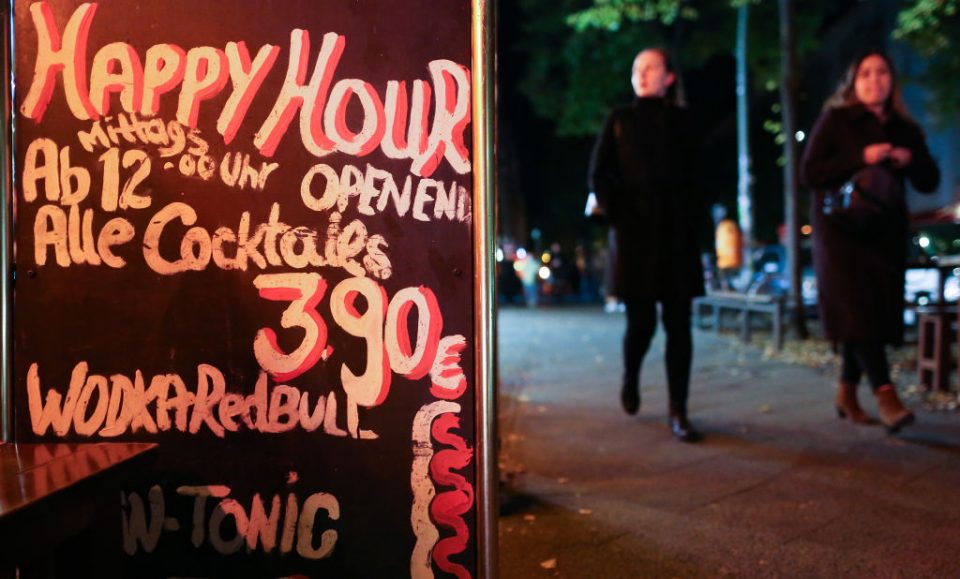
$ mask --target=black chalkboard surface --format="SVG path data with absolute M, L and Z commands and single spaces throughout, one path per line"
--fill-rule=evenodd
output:
M 23 441 L 160 441 L 159 466 L 138 486 L 123 493 L 124 538 L 130 576 L 474 577 L 477 573 L 474 209 L 471 2 L 429 0 L 257 0 L 15 1 L 14 192 L 17 281 L 14 300 L 14 400 L 16 437 Z

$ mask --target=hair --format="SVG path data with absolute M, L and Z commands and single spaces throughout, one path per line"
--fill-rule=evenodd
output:
M 912 117 L 907 109 L 902 97 L 901 88 L 896 69 L 891 60 L 885 53 L 879 50 L 868 50 L 863 52 L 851 62 L 836 90 L 824 103 L 824 110 L 854 105 L 860 102 L 856 97 L 855 86 L 856 77 L 862 63 L 871 56 L 878 56 L 886 63 L 891 75 L 891 89 L 889 97 L 883 107 L 886 113 L 893 113 L 910 121 Z
M 640 50 L 634 57 L 634 62 L 641 53 L 649 51 L 657 53 L 661 58 L 668 73 L 674 74 L 674 82 L 669 86 L 665 95 L 665 101 L 676 106 L 686 106 L 685 93 L 681 77 L 675 65 L 671 54 L 667 48 L 660 46 L 656 46 Z

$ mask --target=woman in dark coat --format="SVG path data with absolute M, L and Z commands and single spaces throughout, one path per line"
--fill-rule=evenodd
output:
M 670 403 L 670 425 L 675 436 L 682 441 L 692 441 L 699 437 L 687 421 L 687 402 L 692 354 L 692 340 L 690 324 L 691 298 L 703 293 L 703 275 L 697 238 L 697 210 L 701 206 L 692 183 L 695 159 L 691 123 L 687 110 L 677 103 L 675 74 L 665 50 L 649 49 L 638 53 L 633 65 L 632 82 L 637 97 L 631 105 L 613 111 L 608 118 L 594 148 L 590 171 L 590 185 L 616 233 L 617 245 L 613 293 L 622 299 L 626 307 L 627 327 L 624 342 L 625 373 L 622 386 L 621 401 L 627 414 L 636 414 L 640 405 L 639 379 L 642 363 L 656 329 L 657 302 L 661 305 L 661 316 L 667 335 L 666 361 Z
M 881 420 L 892 432 L 914 420 L 913 414 L 902 405 L 890 380 L 885 345 L 902 343 L 907 223 L 908 214 L 903 191 L 905 178 L 920 192 L 932 192 L 939 183 L 939 170 L 932 159 L 919 126 L 912 121 L 903 104 L 891 61 L 882 53 L 870 52 L 855 60 L 836 94 L 828 101 L 812 133 L 801 167 L 804 181 L 815 190 L 812 207 L 814 262 L 817 277 L 820 313 L 826 337 L 841 346 L 843 364 L 836 399 L 837 414 L 862 424 L 872 422 L 857 403 L 856 388 L 862 374 L 866 373 L 877 398 Z M 861 201 L 853 216 L 840 212 L 824 215 L 824 198 L 853 179 L 870 202 Z

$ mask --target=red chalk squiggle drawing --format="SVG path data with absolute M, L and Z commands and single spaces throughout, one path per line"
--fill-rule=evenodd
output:
M 460 428 L 460 418 L 454 414 L 443 414 L 433 423 L 432 434 L 436 442 L 453 447 L 436 453 L 430 464 L 430 474 L 435 483 L 455 489 L 438 494 L 430 506 L 431 517 L 439 524 L 454 530 L 455 535 L 440 540 L 433 551 L 433 559 L 439 569 L 455 575 L 460 579 L 468 579 L 472 576 L 465 567 L 449 559 L 465 550 L 469 536 L 469 530 L 463 516 L 473 507 L 474 491 L 472 485 L 461 475 L 452 471 L 464 469 L 472 462 L 473 452 L 467 445 L 464 438 L 451 432 Z
M 462 579 L 471 579 L 470 571 L 461 564 L 450 561 L 453 557 L 465 551 L 469 537 L 469 529 L 463 516 L 473 508 L 474 488 L 465 477 L 456 472 L 469 466 L 473 459 L 473 449 L 468 446 L 465 439 L 453 432 L 460 429 L 460 404 L 452 401 L 461 397 L 466 390 L 467 380 L 462 365 L 462 353 L 468 345 L 463 335 L 452 335 L 441 338 L 435 348 L 436 356 L 430 369 L 431 393 L 439 399 L 422 407 L 413 423 L 414 458 L 411 471 L 411 485 L 414 492 L 414 500 L 411 511 L 411 523 L 417 541 L 411 557 L 411 576 L 415 579 L 433 579 L 434 567 Z M 453 535 L 442 539 L 438 526 L 453 530 Z M 437 487 L 453 487 L 438 494 Z
M 435 486 L 430 477 L 429 468 L 434 455 L 433 442 L 431 438 L 431 427 L 434 420 L 440 415 L 459 412 L 461 408 L 459 404 L 448 401 L 438 400 L 422 407 L 415 417 L 412 430 L 413 452 L 414 456 L 412 464 L 410 481 L 414 499 L 411 509 L 411 524 L 416 540 L 410 562 L 410 574 L 413 579 L 432 579 L 434 576 L 432 562 L 432 551 L 440 536 L 437 528 L 430 516 L 430 505 L 436 494 Z

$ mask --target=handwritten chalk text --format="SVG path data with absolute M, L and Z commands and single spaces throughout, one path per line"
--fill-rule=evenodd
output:
M 340 519 L 340 505 L 338 499 L 330 493 L 318 492 L 308 495 L 303 501 L 293 492 L 264 497 L 259 493 L 254 494 L 248 504 L 231 497 L 232 488 L 224 485 L 193 485 L 176 488 L 177 499 L 184 496 L 193 503 L 190 531 L 191 544 L 197 549 L 208 543 L 217 553 L 225 555 L 236 553 L 242 549 L 287 555 L 295 551 L 301 557 L 310 561 L 331 556 L 339 535 L 335 529 L 323 527 L 319 524 L 323 518 L 331 524 Z M 176 519 L 168 516 L 166 505 L 168 500 L 159 485 L 154 485 L 147 492 L 146 503 L 139 492 L 122 493 L 123 505 L 123 538 L 125 551 L 130 557 L 141 551 L 151 553 L 155 551 L 164 531 L 179 531 L 183 525 Z
M 429 62 L 430 81 L 413 80 L 411 100 L 407 81 L 389 80 L 381 91 L 361 78 L 344 78 L 334 81 L 339 63 L 346 46 L 346 37 L 331 31 L 324 34 L 311 72 L 311 36 L 307 30 L 295 29 L 290 32 L 287 69 L 271 109 L 252 139 L 262 156 L 271 157 L 299 111 L 300 136 L 305 149 L 319 158 L 336 152 L 362 157 L 379 148 L 390 159 L 410 159 L 412 173 L 428 178 L 444 159 L 459 174 L 470 172 L 470 155 L 463 135 L 470 120 L 470 80 L 467 68 L 450 60 L 440 59 Z M 98 3 L 82 3 L 60 29 L 48 2 L 35 2 L 29 6 L 37 37 L 36 57 L 32 79 L 19 111 L 22 115 L 40 123 L 57 87 L 61 86 L 70 113 L 79 120 L 95 120 L 109 114 L 115 97 L 124 113 L 156 116 L 163 98 L 176 99 L 176 120 L 186 127 L 197 128 L 200 110 L 230 85 L 230 94 L 220 110 L 215 127 L 226 145 L 234 139 L 282 51 L 279 45 L 265 44 L 252 55 L 244 42 L 227 42 L 223 48 L 200 46 L 187 49 L 167 42 L 150 46 L 142 57 L 132 45 L 118 40 L 100 47 L 88 64 L 88 43 Z M 359 104 L 363 118 L 358 131 L 347 125 L 347 110 L 351 103 Z M 431 99 L 435 99 L 431 117 Z

